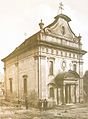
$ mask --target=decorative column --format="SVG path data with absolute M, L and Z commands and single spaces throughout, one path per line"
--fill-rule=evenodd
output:
M 69 84 L 69 102 L 70 104 L 72 100 L 71 99 L 71 90 L 72 86 L 73 85 Z
M 4 89 L 4 94 L 6 100 L 7 98 L 7 84 L 6 71 L 6 66 L 4 64 L 4 82 L 5 80 Z
M 18 97 L 18 104 L 19 102 L 19 64 L 18 66 L 19 62 L 18 64 L 18 59 L 17 57 L 17 62 L 15 63 L 17 76 L 17 82 L 18 86 L 17 88 L 18 90 L 17 89 Z
M 38 54 L 35 56 L 34 57 L 36 61 L 36 71 L 37 85 L 37 94 L 38 92 L 37 96 L 38 94 L 38 99 L 41 99 L 42 97 L 42 89 L 40 88 L 42 88 L 41 84 L 42 86 L 41 77 L 41 64 L 40 66 L 41 62 L 40 59 L 41 61 L 40 55 L 39 51 L 40 53 L 40 49 L 38 49 Z
M 35 58 L 37 62 L 37 76 L 38 84 L 37 82 L 38 86 L 38 98 L 41 99 L 42 99 L 42 87 L 41 74 L 41 45 L 40 47 L 39 45 L 38 49 L 37 53 L 38 52 L 35 57 Z M 44 29 L 43 31 L 44 23 L 42 22 L 42 18 L 41 21 L 39 24 L 40 29 L 40 33 L 38 38 L 38 42 L 41 42 L 39 41 L 43 39 Z
M 56 89 L 57 89 L 56 93 L 57 92 L 56 94 L 57 98 L 57 105 L 59 103 L 58 92 L 58 86 Z
M 39 92 L 38 96 L 39 94 L 39 99 L 42 99 L 42 84 L 41 71 L 41 47 L 39 47 L 39 51 L 37 52 L 39 52 L 38 57 L 38 94 Z
M 62 105 L 64 104 L 64 92 L 63 85 L 62 83 L 61 91 L 61 95 Z
M 81 73 L 80 72 L 80 58 L 81 60 L 80 56 L 81 46 L 81 37 L 79 33 L 78 39 L 79 39 L 78 43 L 79 53 L 79 77 Z M 81 78 L 79 78 L 79 104 L 80 102 L 80 91 L 81 93 L 80 88 L 80 82 Z
M 74 90 L 75 100 L 75 104 L 76 102 L 76 83 L 74 86 Z
M 66 96 L 65 91 L 65 83 L 63 86 L 63 93 L 64 97 L 63 95 L 64 101 L 64 105 L 66 103 L 65 100 L 65 94 Z

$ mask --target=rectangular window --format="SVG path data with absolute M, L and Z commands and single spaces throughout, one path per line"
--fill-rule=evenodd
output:
M 73 58 L 75 58 L 75 54 L 73 54 Z
M 53 75 L 53 61 L 49 61 L 49 75 Z
M 10 91 L 12 94 L 12 78 L 9 78 L 10 87 Z
M 61 56 L 63 56 L 63 52 L 61 50 Z
M 69 57 L 71 58 L 71 53 L 69 53 Z

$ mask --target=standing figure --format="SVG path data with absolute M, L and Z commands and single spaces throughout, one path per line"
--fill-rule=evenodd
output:
M 47 103 L 48 103 L 46 99 L 44 99 L 43 106 L 44 112 L 47 108 Z
M 38 107 L 41 112 L 42 106 L 42 100 L 40 98 L 38 102 Z
M 27 110 L 28 108 L 28 98 L 29 97 L 25 96 L 25 106 Z

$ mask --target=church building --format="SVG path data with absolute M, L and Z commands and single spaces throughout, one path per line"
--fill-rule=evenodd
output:
M 54 22 L 45 27 L 44 28 L 44 24 L 42 20 L 39 24 L 41 30 L 27 39 L 10 54 L 6 57 L 1 60 L 4 62 L 5 86 L 5 94 L 6 98 L 12 100 L 16 98 L 21 99 L 26 95 L 28 98 L 32 92 L 35 91 L 37 97 L 36 101 L 38 99 L 47 99 L 49 105 L 50 104 L 52 103 L 56 105 L 69 104 L 78 103 L 83 102 L 83 78 L 82 80 L 83 72 L 83 55 L 87 52 L 82 49 L 81 36 L 77 36 L 72 30 L 69 24 L 71 20 L 67 15 L 60 13 L 62 14 L 59 14 L 54 18 Z

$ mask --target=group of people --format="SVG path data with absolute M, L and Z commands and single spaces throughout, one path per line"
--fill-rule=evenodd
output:
M 38 107 L 40 111 L 43 110 L 45 111 L 47 108 L 47 103 L 48 103 L 46 99 L 43 100 L 39 99 L 38 103 Z

